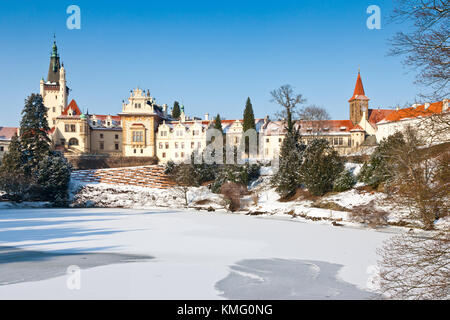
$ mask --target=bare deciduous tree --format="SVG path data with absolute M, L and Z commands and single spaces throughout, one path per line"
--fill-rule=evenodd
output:
M 317 133 L 318 134 L 324 129 L 326 121 L 331 119 L 331 118 L 327 111 L 323 108 L 316 105 L 311 105 L 301 109 L 298 113 L 300 120 L 306 121 L 306 125 L 311 128 L 313 133 Z
M 282 111 L 277 113 L 277 116 L 283 119 L 287 122 L 287 127 L 288 131 L 292 132 L 293 128 L 293 124 L 292 117 L 297 111 L 298 106 L 305 103 L 306 99 L 303 98 L 302 94 L 295 94 L 293 88 L 289 85 L 284 85 L 277 89 L 271 92 L 272 97 L 271 101 L 276 103 L 280 105 L 283 109 Z
M 422 222 L 425 229 L 432 229 L 435 220 L 448 215 L 450 209 L 448 201 L 448 188 L 450 187 L 448 162 L 450 152 L 448 146 L 444 145 L 435 148 L 431 148 L 423 142 L 414 128 L 408 126 L 403 132 L 403 143 L 394 148 L 389 149 L 387 153 L 382 157 L 387 157 L 390 164 L 390 171 L 391 178 L 387 187 L 389 192 L 393 197 L 396 203 L 402 206 L 407 206 L 411 213 L 412 218 L 418 219 Z
M 378 278 L 379 290 L 387 297 L 393 299 L 425 300 L 428 299 L 450 299 L 450 234 L 448 229 L 444 232 L 441 232 L 429 238 L 422 237 L 409 233 L 393 237 L 387 240 L 382 248 L 377 251 L 381 258 L 378 262 L 379 273 Z
M 402 32 L 398 32 L 391 40 L 393 46 L 390 52 L 391 55 L 397 55 L 405 57 L 404 61 L 405 65 L 414 69 L 418 70 L 417 78 L 417 82 L 423 84 L 432 89 L 432 92 L 422 95 L 434 99 L 439 100 L 445 98 L 449 95 L 450 63 L 450 47 L 449 43 L 450 29 L 450 0 L 396 0 L 397 5 L 392 15 L 392 21 L 401 23 L 408 26 L 409 33 Z

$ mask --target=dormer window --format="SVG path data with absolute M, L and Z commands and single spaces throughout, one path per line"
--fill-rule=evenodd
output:
M 341 132 L 342 131 L 344 131 L 348 128 L 344 126 L 342 127 L 340 127 Z
M 167 136 L 167 131 L 161 131 L 161 136 Z
M 135 103 L 135 107 L 136 109 L 140 109 L 141 107 L 141 103 Z

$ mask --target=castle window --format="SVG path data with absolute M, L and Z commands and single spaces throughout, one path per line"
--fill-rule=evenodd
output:
M 184 149 L 185 148 L 185 144 L 183 141 L 181 144 L 181 149 Z
M 133 142 L 143 142 L 144 140 L 143 141 L 144 136 L 143 131 L 133 131 L 132 136 Z
M 76 126 L 73 124 L 65 124 L 65 132 L 76 132 Z
M 142 149 L 141 149 L 141 153 L 142 155 L 144 150 Z
M 4 147 L 2 146 L 0 146 L 0 151 L 3 152 L 4 151 Z
M 116 143 L 115 146 L 115 150 L 119 150 L 119 144 Z
M 71 138 L 69 141 L 69 146 L 78 146 L 78 144 L 79 144 L 77 139 L 75 138 Z
M 194 130 L 193 132 L 193 136 L 198 136 L 199 134 L 199 130 Z
M 169 149 L 169 144 L 167 141 L 165 144 L 165 148 L 168 149 Z
M 119 139 L 119 135 L 117 133 L 115 136 L 116 141 L 117 140 Z
M 56 108 L 54 107 L 52 108 L 53 112 L 56 112 Z
M 100 150 L 104 150 L 104 142 L 100 142 Z
M 166 157 L 166 153 L 162 153 L 162 157 L 165 158 Z
M 163 143 L 160 142 L 159 145 L 159 149 L 163 149 Z
M 181 157 L 184 158 L 184 152 L 181 152 Z
M 351 147 L 352 145 L 352 139 L 350 138 L 348 138 L 348 147 Z
M 167 131 L 161 131 L 161 136 L 167 136 Z
M 339 144 L 340 146 L 343 145 L 343 138 L 339 138 Z
M 175 148 L 178 149 L 178 142 L 175 142 Z
M 339 144 L 339 139 L 338 138 L 334 138 L 334 143 L 332 144 L 337 145 Z
M 183 130 L 177 130 L 176 135 L 179 136 L 183 136 Z
M 193 142 L 191 142 L 191 148 L 193 149 L 195 145 L 195 143 Z
M 175 158 L 178 158 L 178 153 L 176 152 L 175 154 Z

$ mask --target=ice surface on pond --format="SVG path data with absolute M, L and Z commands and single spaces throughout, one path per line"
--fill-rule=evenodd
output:
M 320 261 L 310 261 L 279 259 L 256 259 L 254 260 L 246 260 L 240 261 L 231 267 L 231 272 L 227 277 L 216 284 L 216 288 L 221 291 L 223 296 L 229 299 L 235 299 L 240 300 L 251 299 L 274 300 L 318 299 L 322 300 L 327 299 L 371 299 L 376 297 L 374 294 L 360 289 L 355 286 L 337 279 L 337 273 L 342 266 Z

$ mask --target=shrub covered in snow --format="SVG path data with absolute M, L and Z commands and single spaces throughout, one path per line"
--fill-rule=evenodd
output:
M 357 181 L 353 174 L 349 171 L 347 170 L 343 170 L 338 176 L 334 182 L 333 189 L 334 191 L 341 192 L 349 190 L 353 188 Z
M 260 164 L 251 164 L 247 163 L 244 165 L 226 165 L 222 167 L 216 176 L 216 178 L 211 187 L 211 190 L 215 193 L 219 193 L 222 185 L 227 182 L 231 182 L 236 183 L 247 186 L 250 182 L 255 180 L 259 178 L 260 172 Z

